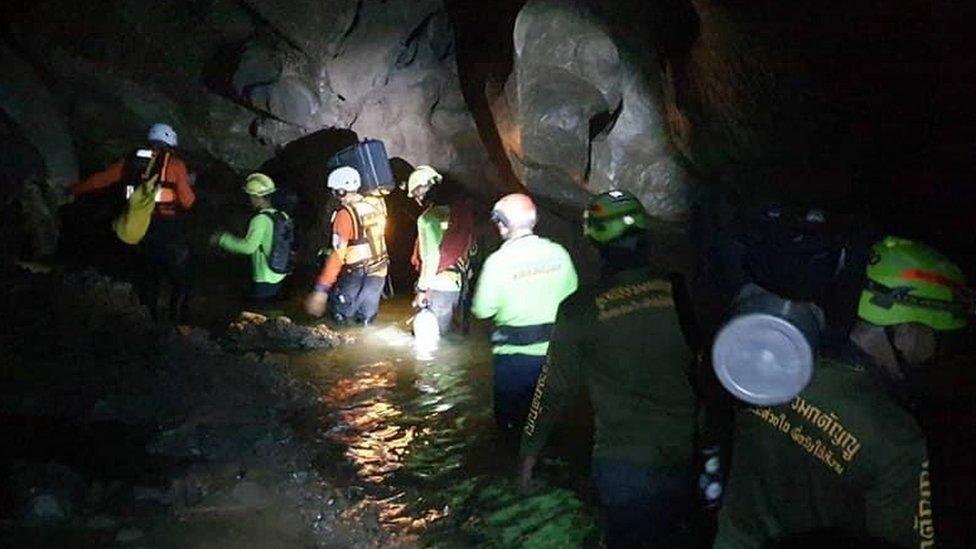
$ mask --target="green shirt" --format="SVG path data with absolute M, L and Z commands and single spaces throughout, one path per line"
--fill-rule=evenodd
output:
M 593 408 L 595 423 L 594 456 L 622 459 L 638 464 L 658 466 L 690 465 L 692 459 L 696 421 L 696 400 L 689 379 L 689 369 L 692 356 L 681 331 L 669 282 L 655 278 L 649 270 L 639 269 L 619 273 L 591 287 L 585 287 L 565 301 L 560 308 L 546 363 L 539 379 L 524 431 L 521 450 L 523 455 L 536 455 L 541 451 L 561 413 L 581 390 L 587 391 Z
M 745 408 L 737 411 L 732 464 L 715 545 L 719 548 L 758 548 L 768 541 L 792 534 L 828 529 L 880 538 L 903 547 L 931 547 L 934 535 L 932 519 L 931 490 L 925 439 L 914 419 L 878 386 L 863 367 L 823 359 L 819 360 L 809 386 L 790 403 L 770 408 Z
M 492 318 L 497 326 L 530 326 L 553 323 L 560 303 L 577 289 L 577 275 L 570 256 L 562 246 L 547 239 L 531 234 L 505 241 L 484 263 L 472 301 L 471 313 L 478 318 Z M 493 354 L 523 354 L 539 356 L 545 355 L 549 345 L 548 341 L 527 345 L 497 345 L 493 347 Z
M 269 268 L 267 257 L 273 247 L 274 231 L 274 223 L 268 214 L 275 212 L 275 209 L 263 209 L 250 220 L 247 235 L 242 239 L 228 233 L 222 233 L 219 239 L 219 246 L 229 252 L 251 256 L 252 268 L 252 278 L 254 282 L 275 284 L 280 282 L 288 275 L 276 273 Z
M 437 272 L 440 260 L 440 247 L 450 219 L 450 207 L 446 205 L 434 205 L 425 210 L 417 220 L 418 238 L 418 250 L 421 263 L 420 272 L 417 283 L 418 289 L 452 292 L 460 290 L 461 281 L 459 273 L 452 271 Z

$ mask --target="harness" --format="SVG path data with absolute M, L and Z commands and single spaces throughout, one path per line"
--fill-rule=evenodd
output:
M 363 272 L 369 274 L 385 268 L 390 263 L 385 240 L 385 230 L 387 213 L 385 203 L 380 199 L 372 199 L 366 198 L 342 206 L 351 214 L 353 229 L 353 236 L 347 244 L 346 259 L 346 269 Z
M 156 183 L 155 202 L 158 213 L 174 214 L 177 200 L 175 183 L 166 179 L 171 153 L 167 151 L 156 152 L 151 149 L 138 149 L 134 154 L 134 162 L 146 162 L 146 167 L 138 173 L 127 175 L 127 182 L 124 187 L 124 197 L 127 201 L 134 192 L 136 187 L 151 178 L 153 173 L 159 173 L 159 178 Z M 157 172 L 156 168 L 161 158 L 161 164 Z

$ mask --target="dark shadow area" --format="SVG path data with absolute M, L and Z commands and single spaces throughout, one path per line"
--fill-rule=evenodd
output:
M 492 2 L 472 2 L 461 0 L 446 0 L 444 4 L 454 28 L 458 69 L 462 92 L 490 158 L 498 169 L 501 179 L 510 191 L 519 189 L 519 184 L 512 170 L 496 128 L 489 102 L 500 93 L 513 69 L 513 45 L 512 36 L 516 17 L 526 0 L 500 0 Z
M 25 184 L 31 181 L 40 181 L 43 177 L 43 160 L 36 149 L 27 141 L 19 127 L 0 109 L 0 149 L 3 153 L 0 157 L 0 188 L 5 190 L 0 201 L 0 233 L 3 237 L 0 241 L 0 256 L 29 257 L 30 243 L 26 225 L 26 216 L 24 196 Z
M 299 261 L 308 265 L 313 261 L 317 252 L 328 240 L 328 230 L 331 214 L 330 194 L 326 186 L 329 170 L 327 162 L 336 152 L 358 142 L 358 135 L 350 129 L 324 129 L 288 143 L 273 157 L 255 170 L 266 174 L 274 180 L 281 194 L 294 193 L 297 205 L 291 213 L 295 219 L 300 239 L 298 243 Z

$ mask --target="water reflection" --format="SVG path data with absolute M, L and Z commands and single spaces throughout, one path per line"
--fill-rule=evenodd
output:
M 502 457 L 496 444 L 490 406 L 491 358 L 486 336 L 481 335 L 468 338 L 452 335 L 442 338 L 431 360 L 418 360 L 406 325 L 396 320 L 408 317 L 408 303 L 395 302 L 393 307 L 386 305 L 377 327 L 356 331 L 357 343 L 326 352 L 311 353 L 296 359 L 300 371 L 311 377 L 321 391 L 321 400 L 329 411 L 322 429 L 324 437 L 353 468 L 356 477 L 347 481 L 364 486 L 364 498 L 343 515 L 352 521 L 375 517 L 383 527 L 407 540 L 419 537 L 424 544 L 456 546 L 495 545 L 579 546 L 595 537 L 592 514 L 571 491 L 544 487 L 532 494 L 519 494 L 510 469 L 497 466 Z

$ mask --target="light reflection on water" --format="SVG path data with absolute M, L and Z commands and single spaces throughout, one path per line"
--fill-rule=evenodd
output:
M 322 400 L 334 410 L 335 425 L 327 431 L 327 439 L 346 447 L 345 456 L 356 466 L 359 478 L 372 483 L 381 483 L 393 472 L 401 468 L 404 455 L 415 436 L 415 427 L 402 427 L 397 421 L 403 413 L 390 400 L 389 390 L 395 387 L 397 374 L 393 362 L 383 361 L 361 367 L 351 378 L 340 379 L 327 391 Z
M 448 546 L 463 538 L 462 546 L 500 540 L 522 539 L 533 532 L 484 536 L 479 529 L 510 530 L 511 519 L 494 524 L 478 516 L 507 511 L 517 513 L 522 499 L 516 494 L 510 473 L 501 479 L 492 471 L 496 458 L 490 407 L 491 357 L 486 334 L 476 334 L 466 338 L 454 335 L 442 338 L 432 360 L 419 359 L 414 353 L 412 340 L 402 319 L 407 318 L 409 302 L 386 302 L 377 327 L 355 330 L 358 342 L 325 352 L 309 353 L 296 358 L 297 369 L 321 388 L 320 399 L 328 410 L 322 430 L 326 442 L 337 447 L 356 473 L 349 481 L 366 489 L 363 498 L 342 515 L 349 520 L 367 520 L 374 516 L 385 529 L 400 536 L 400 541 L 418 541 L 417 536 L 436 527 L 447 530 Z M 574 497 L 559 493 L 569 503 L 557 508 L 584 532 L 593 524 Z M 459 529 L 479 530 L 465 539 Z

